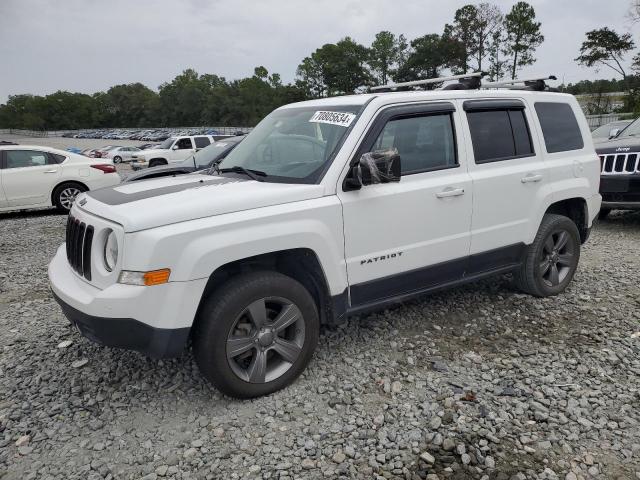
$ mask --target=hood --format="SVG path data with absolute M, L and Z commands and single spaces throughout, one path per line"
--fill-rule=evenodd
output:
M 84 198 L 80 198 L 74 207 L 113 221 L 122 225 L 127 233 L 190 220 L 321 197 L 324 191 L 322 185 L 292 184 L 261 182 L 233 176 L 212 176 L 196 174 L 164 177 L 137 182 L 125 183 L 116 186 L 87 192 Z
M 177 164 L 173 164 L 157 166 L 140 170 L 129 175 L 123 180 L 124 183 L 153 177 L 154 176 L 165 174 L 169 175 L 173 172 L 180 173 L 192 172 L 196 170 L 193 165 L 193 161 L 190 161 L 190 165 L 187 165 L 186 162 L 181 162 Z
M 602 154 L 619 153 L 636 152 L 640 151 L 640 137 L 623 137 L 625 138 L 614 139 L 607 141 L 594 144 L 597 153 Z

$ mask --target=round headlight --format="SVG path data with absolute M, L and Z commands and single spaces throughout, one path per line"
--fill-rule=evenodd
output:
M 111 231 L 108 235 L 105 243 L 104 250 L 104 259 L 105 267 L 110 273 L 114 269 L 117 263 L 118 257 L 118 245 L 116 236 L 115 232 Z

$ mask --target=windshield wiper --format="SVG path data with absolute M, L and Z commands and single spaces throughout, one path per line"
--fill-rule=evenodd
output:
M 244 174 L 248 176 L 254 180 L 262 182 L 264 180 L 259 177 L 265 177 L 268 175 L 264 172 L 259 170 L 251 169 L 247 169 L 241 166 L 236 166 L 225 168 L 220 169 L 216 163 L 216 171 L 219 173 L 228 173 L 226 172 L 240 173 Z

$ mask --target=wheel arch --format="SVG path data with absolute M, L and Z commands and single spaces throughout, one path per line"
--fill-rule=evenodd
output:
M 581 243 L 585 243 L 588 239 L 590 230 L 589 225 L 589 218 L 588 205 L 586 199 L 579 197 L 574 197 L 557 201 L 549 205 L 544 214 L 556 214 L 565 216 L 572 220 L 577 227 L 580 234 Z
M 167 164 L 169 163 L 167 159 L 163 157 L 156 157 L 149 159 L 149 164 L 150 166 L 153 161 L 165 162 L 161 164 L 169 165 Z
M 240 274 L 258 271 L 275 271 L 291 277 L 301 283 L 311 294 L 317 305 L 321 323 L 327 324 L 333 321 L 334 315 L 330 291 L 327 279 L 317 254 L 311 248 L 294 248 L 261 254 L 229 262 L 218 267 L 209 277 L 201 297 L 196 313 L 193 326 L 197 325 L 201 309 L 207 298 L 225 283 L 229 279 Z
M 51 201 L 51 205 L 55 205 L 54 194 L 59 187 L 65 184 L 73 184 L 78 185 L 85 189 L 85 191 L 89 191 L 91 189 L 86 184 L 80 181 L 76 180 L 64 180 L 57 183 L 56 184 L 51 190 L 49 197 L 50 201 Z

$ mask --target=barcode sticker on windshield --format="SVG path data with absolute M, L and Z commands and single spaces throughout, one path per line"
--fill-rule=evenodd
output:
M 309 122 L 319 123 L 323 123 L 347 127 L 352 123 L 356 116 L 355 114 L 344 112 L 318 111 L 313 114 L 314 115 L 310 118 Z

